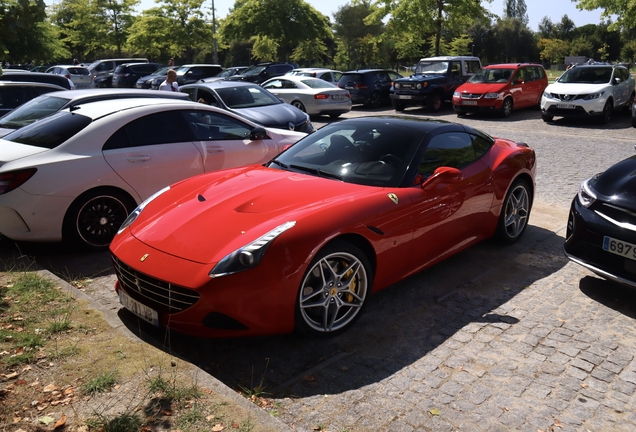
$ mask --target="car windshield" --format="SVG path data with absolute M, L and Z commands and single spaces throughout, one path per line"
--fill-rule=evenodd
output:
M 69 102 L 69 99 L 60 97 L 48 96 L 40 96 L 24 104 L 8 113 L 0 118 L 0 128 L 18 129 L 27 125 L 41 118 L 54 113 L 58 111 Z
M 265 68 L 267 66 L 254 66 L 252 67 L 247 69 L 242 72 L 242 75 L 249 76 L 257 75 L 261 73 Z
M 592 84 L 601 84 L 610 82 L 612 74 L 612 68 L 608 67 L 574 67 L 574 68 L 567 70 L 562 76 L 558 78 L 558 83 L 569 83 Z
M 283 103 L 280 100 L 266 90 L 261 88 L 258 86 L 236 86 L 234 87 L 225 87 L 215 89 L 217 93 L 224 103 L 230 108 L 238 109 L 243 108 L 249 108 L 267 106 Z
M 337 123 L 331 124 L 304 138 L 272 161 L 268 166 L 272 168 L 281 169 L 334 179 L 356 184 L 383 187 L 396 187 L 400 185 L 424 136 L 423 132 L 417 129 L 380 122 L 352 121 L 345 124 Z
M 333 85 L 334 84 L 328 82 L 321 79 L 314 79 L 310 80 L 309 79 L 305 80 L 301 80 L 301 82 L 311 88 L 318 89 L 330 89 L 337 88 L 337 86 Z
M 5 140 L 28 145 L 52 149 L 60 145 L 76 134 L 87 126 L 92 122 L 91 118 L 75 113 L 67 111 L 69 110 L 56 113 L 40 121 L 31 124 L 9 134 L 2 138 Z
M 162 76 L 167 75 L 167 72 L 171 69 L 173 69 L 173 67 L 167 66 L 169 67 L 165 67 L 158 69 L 150 74 L 153 75 L 158 76 Z
M 510 69 L 492 69 L 481 69 L 474 74 L 468 81 L 472 83 L 504 83 L 508 82 L 511 76 L 513 71 Z
M 448 69 L 448 65 L 449 65 L 447 61 L 420 61 L 416 67 L 415 74 L 442 74 L 446 73 Z

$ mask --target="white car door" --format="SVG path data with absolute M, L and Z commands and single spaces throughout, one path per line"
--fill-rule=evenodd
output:
M 105 143 L 102 151 L 105 159 L 115 172 L 135 190 L 144 199 L 166 186 L 178 181 L 204 172 L 203 161 L 203 156 L 192 141 L 190 130 L 183 118 L 180 111 L 166 111 L 152 114 L 133 120 L 121 128 Z
M 249 124 L 230 116 L 210 111 L 196 110 L 184 111 L 185 118 L 195 137 L 195 144 L 200 150 L 203 155 L 204 168 L 206 172 L 252 164 L 258 164 L 266 162 L 276 156 L 280 151 L 276 142 L 269 138 L 252 140 L 250 137 L 253 127 Z

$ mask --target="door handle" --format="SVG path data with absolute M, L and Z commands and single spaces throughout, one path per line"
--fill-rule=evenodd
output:
M 131 157 L 127 158 L 128 161 L 132 163 L 143 162 L 148 161 L 151 159 L 150 156 L 133 156 L 135 157 Z
M 220 153 L 224 152 L 224 151 L 223 147 L 206 147 L 207 154 L 208 153 Z

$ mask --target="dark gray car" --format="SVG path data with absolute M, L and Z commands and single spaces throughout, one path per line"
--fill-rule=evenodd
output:
M 84 90 L 62 91 L 56 91 L 37 97 L 15 109 L 4 116 L 0 117 L 0 137 L 29 124 L 43 117 L 47 116 L 65 108 L 98 101 L 120 98 L 162 98 L 186 100 L 189 98 L 184 93 L 174 92 L 155 92 L 148 90 L 124 89 L 88 89 Z
M 228 81 L 217 81 L 208 83 L 198 83 L 181 86 L 180 91 L 188 94 L 191 100 L 201 102 L 227 110 L 266 127 L 293 130 L 307 133 L 311 133 L 315 130 L 307 114 L 292 105 L 285 103 L 265 89 L 256 84 Z

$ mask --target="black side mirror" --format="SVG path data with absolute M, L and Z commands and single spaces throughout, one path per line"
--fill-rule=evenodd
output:
M 250 140 L 261 140 L 269 138 L 267 134 L 265 129 L 261 127 L 256 127 L 251 131 L 250 136 Z

